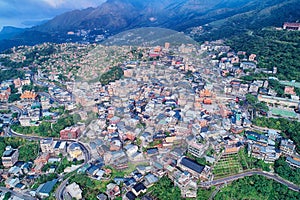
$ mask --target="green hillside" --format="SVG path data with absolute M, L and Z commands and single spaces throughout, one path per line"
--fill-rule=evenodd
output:
M 296 80 L 298 83 L 300 80 L 300 31 L 292 31 L 280 30 L 268 29 L 258 30 L 259 31 L 250 32 L 236 36 L 232 37 L 227 43 L 229 45 L 236 51 L 245 51 L 249 53 L 253 53 L 258 55 L 259 67 L 265 68 L 272 69 L 274 66 L 278 68 L 278 73 L 274 76 L 276 76 L 281 80 Z

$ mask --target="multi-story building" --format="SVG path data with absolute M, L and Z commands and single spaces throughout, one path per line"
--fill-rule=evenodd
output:
M 81 132 L 79 127 L 69 127 L 65 128 L 66 129 L 60 131 L 60 138 L 63 139 L 77 139 L 79 136 Z
M 300 30 L 300 23 L 293 23 L 285 22 L 283 26 L 283 29 L 292 30 Z
M 183 170 L 188 171 L 192 175 L 196 177 L 198 177 L 202 180 L 209 180 L 211 177 L 211 168 L 208 166 L 201 165 L 195 161 L 190 159 L 186 157 L 183 157 L 178 161 L 177 166 Z
M 27 116 L 23 115 L 19 118 L 19 121 L 22 127 L 23 126 L 31 126 L 32 125 L 31 122 L 31 118 Z
M 287 157 L 286 162 L 293 168 L 300 168 L 300 156 L 295 154 L 292 155 Z
M 188 152 L 192 154 L 192 155 L 197 157 L 201 157 L 207 148 L 206 147 L 206 146 L 200 143 L 195 142 L 197 141 L 193 141 L 189 143 L 188 146 Z
M 42 96 L 41 99 L 41 105 L 43 110 L 46 110 L 50 108 L 51 107 L 50 100 L 50 99 L 45 96 Z
M 12 167 L 18 160 L 18 158 L 19 154 L 18 149 L 14 149 L 10 146 L 7 146 L 3 154 L 2 159 L 2 163 L 4 167 Z
M 66 191 L 72 198 L 73 199 L 82 199 L 82 190 L 81 190 L 79 185 L 74 182 L 74 183 L 71 184 L 66 187 Z
M 52 144 L 54 145 L 52 146 L 54 154 L 57 155 L 62 154 L 62 155 L 66 154 L 67 147 L 67 143 L 64 141 L 56 141 Z
M 283 154 L 291 156 L 294 152 L 295 148 L 295 146 L 292 140 L 287 139 L 283 139 L 282 141 L 281 139 L 280 149 Z
M 186 171 L 180 171 L 180 170 L 175 168 L 175 171 L 170 175 L 171 180 L 173 180 L 175 186 L 178 186 L 181 191 L 181 196 L 185 198 L 196 198 L 197 196 L 197 184 L 195 181 L 194 182 L 190 173 Z
M 44 139 L 40 141 L 40 146 L 41 150 L 43 153 L 47 152 L 52 153 L 53 151 L 53 138 L 47 138 L 49 139 Z

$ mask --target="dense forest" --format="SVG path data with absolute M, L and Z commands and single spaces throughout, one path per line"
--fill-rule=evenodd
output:
M 113 67 L 108 71 L 104 73 L 100 76 L 100 80 L 98 81 L 100 81 L 102 85 L 107 85 L 107 84 L 116 80 L 120 79 L 123 75 L 124 74 L 122 68 L 118 67 L 114 66 L 116 67 Z
M 295 169 L 292 169 L 287 162 L 286 162 L 284 157 L 280 157 L 279 159 L 275 161 L 274 165 L 274 169 L 276 173 L 285 179 L 290 181 L 298 185 L 300 185 L 300 170 L 299 168 Z
M 8 146 L 12 146 L 12 148 L 19 148 L 19 160 L 27 162 L 28 161 L 32 161 L 37 157 L 39 150 L 39 146 L 37 142 L 29 142 L 24 139 L 17 137 L 0 137 L 0 155 L 2 155 L 5 150 L 5 147 Z M 0 163 L 0 167 L 2 166 L 2 162 L 1 162 Z M 1 160 L 1 158 L 0 156 L 0 162 Z
M 0 82 L 5 81 L 10 79 L 14 79 L 20 77 L 21 79 L 25 77 L 25 75 L 24 71 L 15 70 L 11 70 L 11 69 L 9 70 L 0 70 Z
M 265 29 L 238 35 L 233 37 L 226 43 L 236 51 L 245 51 L 250 54 L 251 53 L 258 54 L 258 67 L 263 68 L 271 69 L 274 67 L 278 67 L 278 73 L 274 76 L 276 76 L 281 80 L 293 80 L 300 81 L 300 31 L 273 30 L 275 29 Z
M 150 188 L 150 194 L 160 200 L 180 199 L 181 199 L 181 193 L 179 188 L 178 187 L 178 186 L 175 187 L 173 183 L 168 177 L 164 176 L 156 183 Z
M 282 199 L 289 200 L 300 199 L 300 193 L 291 190 L 287 187 L 281 184 L 274 181 L 258 175 L 254 175 L 256 176 L 247 177 L 235 181 L 231 184 L 221 189 L 221 191 L 215 196 L 215 200 L 244 199 L 263 199 L 267 200 L 276 199 Z

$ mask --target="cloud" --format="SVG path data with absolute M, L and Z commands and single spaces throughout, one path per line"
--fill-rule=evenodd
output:
M 23 27 L 22 21 L 41 21 L 46 19 L 50 19 L 64 12 L 69 11 L 75 9 L 83 9 L 89 7 L 95 7 L 101 5 L 106 0 L 0 0 L 0 27 L 9 25 Z
M 100 0 L 41 0 L 50 6 L 54 8 L 58 8 L 62 7 L 67 8 L 65 7 L 76 9 L 90 7 L 95 7 L 99 5 L 104 2 Z

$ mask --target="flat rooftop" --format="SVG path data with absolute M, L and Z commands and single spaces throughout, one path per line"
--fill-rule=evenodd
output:
M 293 111 L 283 109 L 277 108 L 270 108 L 270 110 L 273 116 L 274 115 L 279 115 L 285 117 L 293 118 L 297 118 L 297 114 Z

